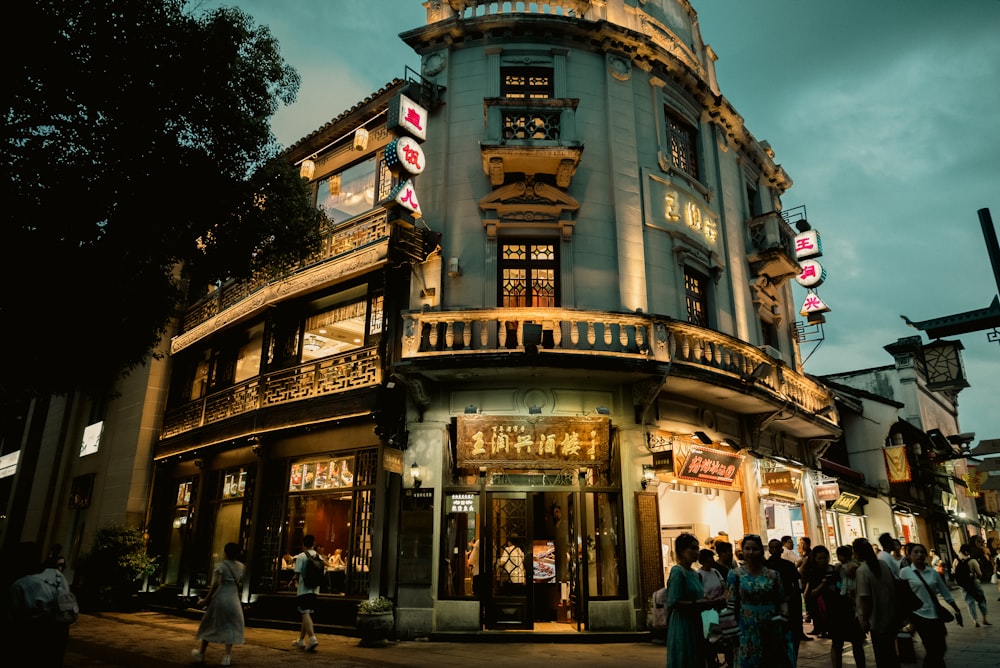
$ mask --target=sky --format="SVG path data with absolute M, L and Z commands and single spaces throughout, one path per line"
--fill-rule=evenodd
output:
M 989 208 L 997 230 L 1000 220 L 1000 0 L 690 0 L 698 14 L 703 40 L 714 49 L 720 89 L 758 140 L 767 140 L 795 185 L 781 198 L 785 209 L 804 206 L 811 225 L 822 234 L 827 280 L 817 291 L 830 308 L 821 343 L 802 343 L 805 373 L 821 375 L 893 364 L 884 346 L 906 336 L 927 336 L 903 322 L 901 315 L 920 321 L 987 307 L 999 292 L 976 211 Z M 234 0 L 230 2 L 205 2 L 204 6 L 236 5 L 270 28 L 280 44 L 283 58 L 299 71 L 303 82 L 296 102 L 276 114 L 272 126 L 279 142 L 289 147 L 410 69 L 419 72 L 419 59 L 397 36 L 426 22 L 422 0 Z M 976 433 L 976 441 L 1000 437 L 1000 344 L 982 331 L 960 335 L 969 387 L 959 394 L 960 431 Z M 806 291 L 795 286 L 796 302 L 803 301 Z

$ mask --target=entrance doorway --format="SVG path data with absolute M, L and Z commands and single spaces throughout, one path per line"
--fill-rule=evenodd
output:
M 572 547 L 578 545 L 578 493 L 563 491 L 531 492 L 493 492 L 486 495 L 485 553 L 481 571 L 489 578 L 489 585 L 483 593 L 486 628 L 491 629 L 512 629 L 533 630 L 540 624 L 565 624 L 564 630 L 571 630 L 583 617 L 583 604 L 581 600 L 579 582 L 583 576 L 578 550 Z

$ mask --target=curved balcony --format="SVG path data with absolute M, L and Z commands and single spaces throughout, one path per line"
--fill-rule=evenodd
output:
M 504 353 L 536 353 L 547 358 L 543 363 L 558 365 L 554 358 L 562 356 L 567 367 L 578 366 L 582 356 L 596 356 L 671 364 L 670 375 L 684 392 L 709 398 L 720 396 L 723 390 L 740 402 L 740 412 L 763 412 L 774 406 L 794 406 L 799 414 L 814 415 L 822 409 L 833 406 L 833 397 L 825 387 L 788 367 L 781 361 L 750 344 L 722 333 L 687 323 L 650 315 L 556 309 L 501 309 L 411 312 L 403 314 L 402 360 L 415 361 L 455 357 L 455 367 L 474 366 L 471 356 Z M 816 416 L 820 423 L 835 424 L 827 418 Z M 758 398 L 753 401 L 746 400 L 752 395 Z

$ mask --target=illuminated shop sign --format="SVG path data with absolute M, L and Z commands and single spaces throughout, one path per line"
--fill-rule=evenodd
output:
M 402 475 L 403 471 L 403 452 L 398 449 L 386 447 L 383 450 L 383 469 L 388 472 Z
M 692 445 L 675 476 L 680 479 L 726 486 L 732 486 L 739 471 L 743 459 L 742 455 Z
M 176 499 L 176 505 L 180 506 L 189 504 L 191 500 L 192 482 L 188 481 L 179 484 L 178 487 Z
M 449 513 L 468 513 L 476 511 L 476 495 L 469 493 L 457 493 L 450 495 L 450 506 Z
M 795 245 L 796 259 L 800 260 L 815 257 L 822 256 L 822 245 L 819 232 L 816 230 L 810 229 L 795 236 Z
M 324 490 L 353 487 L 354 473 L 354 456 L 342 458 L 316 460 L 292 464 L 289 485 L 289 491 L 305 491 Z
M 384 151 L 384 158 L 387 167 L 393 174 L 397 175 L 403 172 L 415 176 L 422 173 L 425 165 L 423 152 L 417 141 L 409 137 L 399 137 L 389 142 Z
M 833 501 L 839 498 L 840 494 L 839 483 L 818 484 L 814 489 L 815 494 L 817 499 L 823 501 Z
M 387 166 L 394 175 L 414 177 L 420 174 L 425 169 L 424 155 L 419 143 L 425 140 L 428 117 L 428 110 L 418 104 L 404 94 L 399 94 L 390 101 L 387 120 L 387 129 L 398 136 L 387 145 L 384 154 Z M 388 200 L 383 203 L 387 206 L 399 206 L 408 210 L 416 217 L 422 216 L 419 200 L 411 178 L 405 178 L 390 192 Z
M 399 94 L 390 101 L 387 118 L 387 130 L 394 132 L 409 135 L 421 141 L 426 140 L 426 131 L 428 111 L 404 94 Z
M 485 466 L 560 468 L 569 465 L 582 465 L 604 467 L 608 464 L 610 423 L 609 418 L 594 416 L 568 417 L 463 415 L 457 417 L 457 466 L 461 468 Z
M 797 283 L 808 290 L 799 314 L 809 318 L 809 322 L 823 322 L 823 314 L 831 310 L 815 291 L 826 279 L 826 270 L 816 258 L 823 256 L 821 237 L 818 231 L 810 228 L 803 231 L 795 236 L 795 254 L 801 268 L 800 272 L 795 279 Z

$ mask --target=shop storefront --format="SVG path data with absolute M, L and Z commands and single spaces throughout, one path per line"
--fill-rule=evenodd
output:
M 534 629 L 538 623 L 567 623 L 586 628 L 595 602 L 626 599 L 625 536 L 620 474 L 611 457 L 610 419 L 598 416 L 560 417 L 462 415 L 456 418 L 451 484 L 445 487 L 437 597 L 443 601 L 480 601 L 483 629 Z
M 658 503 L 664 585 L 670 569 L 676 562 L 674 552 L 674 540 L 682 533 L 694 534 L 702 544 L 724 532 L 734 541 L 745 533 L 743 503 L 744 455 L 720 444 L 707 445 L 680 435 L 658 432 L 656 436 L 664 442 L 670 444 L 670 450 L 654 454 L 653 467 L 658 483 L 655 487 Z
M 764 518 L 763 537 L 765 541 L 791 536 L 796 543 L 799 538 L 809 535 L 803 504 L 802 470 L 771 459 L 760 459 L 759 488 Z

